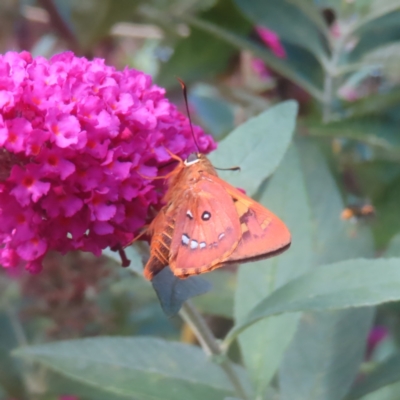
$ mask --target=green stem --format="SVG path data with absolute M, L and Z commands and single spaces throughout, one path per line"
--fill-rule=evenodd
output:
M 326 123 L 330 122 L 332 113 L 332 106 L 333 84 L 333 79 L 334 79 L 332 75 L 330 75 L 329 71 L 325 71 L 324 86 L 324 94 L 323 115 L 323 122 Z
M 323 122 L 328 123 L 332 121 L 332 106 L 334 98 L 335 82 L 335 78 L 337 74 L 338 67 L 342 53 L 344 47 L 346 42 L 346 36 L 342 36 L 334 47 L 332 51 L 332 56 L 327 69 L 325 67 L 324 89 L 323 112 Z
M 180 315 L 185 322 L 190 326 L 203 349 L 206 353 L 220 359 L 219 364 L 226 374 L 235 389 L 237 395 L 243 400 L 247 400 L 248 398 L 244 389 L 231 361 L 224 355 L 219 344 L 204 319 L 190 300 L 189 300 L 184 303 L 180 312 Z

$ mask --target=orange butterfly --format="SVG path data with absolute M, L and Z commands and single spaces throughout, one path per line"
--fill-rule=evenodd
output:
M 198 153 L 193 153 L 184 161 L 177 156 L 170 153 L 171 157 L 179 162 L 178 166 L 164 178 L 169 178 L 169 186 L 164 199 L 166 204 L 159 212 L 146 231 L 151 236 L 150 249 L 150 257 L 144 269 L 144 275 L 149 281 L 168 264 L 176 277 L 183 278 L 208 272 L 229 263 L 254 261 L 275 255 L 287 249 L 291 242 L 291 236 L 287 227 L 280 219 L 267 209 L 218 177 L 215 169 L 205 155 Z M 187 102 L 186 85 L 178 78 L 182 86 L 188 116 L 190 122 L 190 114 Z M 194 134 L 192 129 L 193 138 L 197 146 Z
M 166 203 L 149 226 L 147 232 L 151 235 L 150 258 L 144 269 L 144 276 L 150 280 L 168 264 L 176 277 L 182 278 L 211 271 L 228 263 L 253 261 L 275 255 L 285 250 L 290 246 L 291 238 L 289 230 L 281 220 L 267 209 L 218 177 L 214 168 L 204 154 L 192 153 L 185 161 L 174 155 L 170 155 L 180 163 L 169 175 L 169 187 L 164 199 Z
M 344 209 L 343 210 L 341 214 L 341 219 L 346 220 L 355 220 L 358 218 L 371 217 L 375 216 L 376 211 L 374 207 L 370 204 L 365 204 L 363 205 L 355 205 L 349 206 Z

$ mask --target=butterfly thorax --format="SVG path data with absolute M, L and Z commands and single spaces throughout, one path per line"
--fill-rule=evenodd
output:
M 174 172 L 177 171 L 171 177 L 169 181 L 169 188 L 164 200 L 168 203 L 168 202 L 181 196 L 184 191 L 188 190 L 206 174 L 217 176 L 216 171 L 206 156 L 200 153 L 192 153 L 188 158 L 177 166 Z

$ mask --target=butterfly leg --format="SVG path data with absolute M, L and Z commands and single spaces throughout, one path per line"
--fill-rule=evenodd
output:
M 138 172 L 137 172 L 142 178 L 151 180 L 166 179 L 170 178 L 171 176 L 175 174 L 178 169 L 176 168 L 167 174 L 166 175 L 153 177 L 144 175 Z M 169 150 L 166 147 L 165 149 L 167 152 L 171 157 L 173 159 L 177 161 L 182 165 L 183 164 L 183 160 L 178 156 L 174 154 Z

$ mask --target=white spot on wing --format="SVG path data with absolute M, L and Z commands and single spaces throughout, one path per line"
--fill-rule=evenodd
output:
M 192 249 L 196 249 L 198 247 L 198 243 L 197 241 L 192 239 L 190 243 L 190 248 Z
M 219 241 L 220 240 L 225 236 L 225 233 L 221 233 L 218 237 Z
M 204 242 L 200 242 L 199 246 L 201 250 L 202 249 L 206 247 L 206 243 Z
M 189 209 L 186 214 L 190 219 L 193 219 L 193 215 Z
M 205 221 L 209 220 L 211 217 L 211 213 L 207 211 L 204 211 L 201 218 Z
M 183 234 L 182 237 L 182 244 L 184 245 L 188 245 L 190 240 L 189 236 L 185 234 Z

